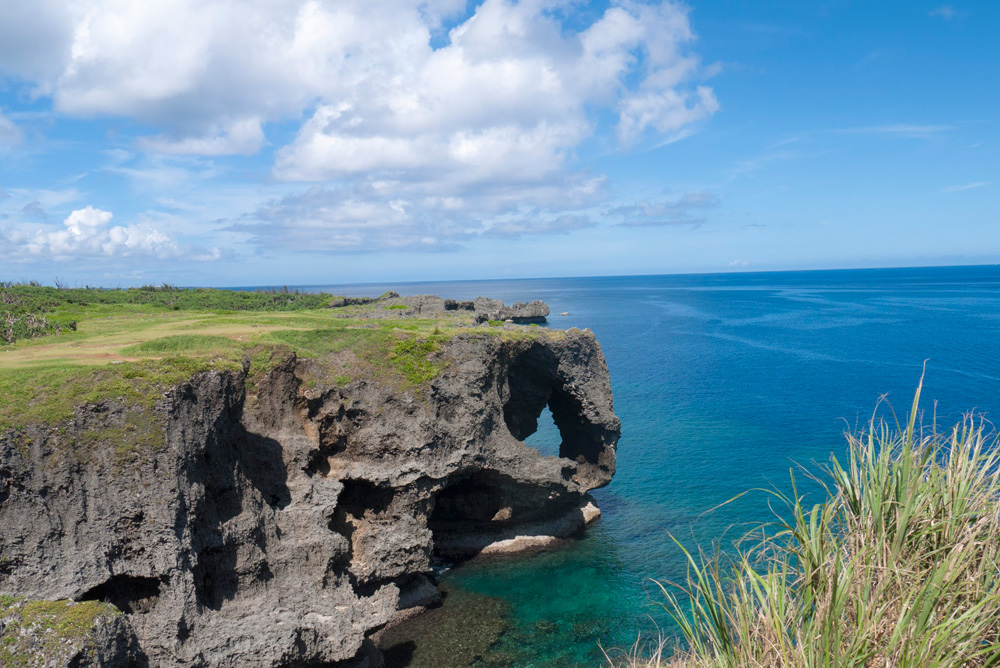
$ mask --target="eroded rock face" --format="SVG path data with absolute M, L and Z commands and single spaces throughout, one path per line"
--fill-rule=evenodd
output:
M 425 386 L 403 390 L 367 378 L 343 386 L 304 383 L 317 362 L 290 358 L 273 370 L 248 400 L 244 377 L 237 373 L 206 372 L 163 396 L 155 410 L 166 437 L 121 465 L 112 443 L 88 443 L 86 435 L 127 422 L 129 408 L 113 401 L 79 410 L 73 423 L 0 435 L 0 592 L 35 599 L 107 600 L 126 613 L 150 666 L 228 666 L 379 665 L 380 659 L 368 636 L 407 608 L 434 597 L 425 577 L 436 555 L 452 559 L 490 550 L 530 547 L 573 532 L 596 514 L 586 492 L 611 481 L 620 424 L 614 414 L 606 365 L 593 334 L 572 329 L 563 337 L 500 337 L 483 333 L 456 336 L 439 353 L 443 371 Z M 564 438 L 559 457 L 546 457 L 523 443 L 547 404 Z

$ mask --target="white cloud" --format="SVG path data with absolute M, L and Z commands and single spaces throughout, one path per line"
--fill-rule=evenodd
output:
M 943 193 L 951 193 L 965 191 L 983 187 L 989 185 L 987 182 L 983 182 L 975 182 L 947 187 L 942 190 Z
M 605 194 L 603 178 L 576 174 L 541 183 L 453 184 L 443 188 L 440 183 L 366 179 L 334 186 L 314 186 L 301 193 L 275 199 L 226 229 L 230 232 L 246 235 L 252 242 L 269 248 L 280 247 L 328 252 L 398 249 L 443 250 L 455 249 L 463 242 L 482 237 L 511 238 L 540 234 L 566 233 L 593 225 L 592 209 Z
M 0 146 L 7 145 L 12 145 L 19 144 L 22 139 L 22 134 L 19 128 L 8 118 L 2 113 L 0 113 Z
M 955 126 L 947 125 L 923 125 L 899 123 L 895 124 L 841 129 L 836 132 L 852 134 L 874 134 L 892 136 L 902 136 L 914 138 L 925 138 L 952 130 Z
M 710 192 L 700 191 L 686 194 L 673 200 L 644 200 L 631 205 L 625 205 L 612 208 L 605 212 L 605 216 L 618 222 L 619 226 L 630 227 L 699 226 L 706 221 L 705 212 L 719 205 L 719 199 Z
M 957 9 L 951 5 L 942 5 L 929 12 L 929 16 L 941 18 L 946 21 L 951 21 L 957 18 L 960 19 L 964 18 L 968 15 L 968 11 L 962 11 Z
M 41 48 L 22 40 L 8 70 L 34 79 L 39 91 L 52 95 L 56 114 L 84 117 L 124 117 L 152 130 L 135 145 L 149 156 L 138 166 L 124 153 L 103 171 L 130 177 L 139 189 L 169 198 L 193 180 L 218 175 L 215 166 L 196 157 L 254 153 L 290 130 L 294 139 L 275 149 L 272 173 L 276 179 L 242 210 L 254 211 L 230 228 L 252 242 L 307 248 L 357 249 L 403 247 L 449 248 L 467 238 L 561 232 L 585 226 L 604 191 L 604 179 L 578 167 L 577 149 L 590 137 L 609 138 L 627 150 L 658 146 L 685 135 L 720 108 L 696 53 L 687 7 L 673 0 L 648 3 L 618 0 L 597 14 L 572 0 L 484 0 L 472 9 L 462 0 L 92 0 L 41 0 L 5 17 L 5 31 L 34 30 Z M 130 236 L 110 246 L 118 253 L 142 248 L 144 242 Z M 287 195 L 295 182 L 322 184 L 319 189 Z
M 597 129 L 590 111 L 602 107 L 618 113 L 617 134 L 622 145 L 631 146 L 652 132 L 656 141 L 714 113 L 719 106 L 710 88 L 685 86 L 698 70 L 700 61 L 683 50 L 693 39 L 685 9 L 669 1 L 655 6 L 629 2 L 610 8 L 584 31 L 567 31 L 552 14 L 559 3 L 486 0 L 471 17 L 451 30 L 449 45 L 432 51 L 425 40 L 426 31 L 415 25 L 408 28 L 411 39 L 399 38 L 395 49 L 341 61 L 338 79 L 351 82 L 349 88 L 318 107 L 292 144 L 278 152 L 275 174 L 289 180 L 324 180 L 341 174 L 381 169 L 454 171 L 469 179 L 541 177 L 562 168 L 574 148 Z
M 0 73 L 35 81 L 43 82 L 43 91 L 65 66 L 70 53 L 73 28 L 73 19 L 66 0 L 32 0 L 28 2 L 5 2 L 3 8 L 3 18 L 0 22 Z
M 138 0 L 43 0 L 7 14 L 0 35 L 0 61 L 24 76 L 34 72 L 42 89 L 52 91 L 57 111 L 80 116 L 128 116 L 162 127 L 165 133 L 144 142 L 148 150 L 209 155 L 253 152 L 261 146 L 263 122 L 296 118 L 312 108 L 315 112 L 277 170 L 284 175 L 299 154 L 312 160 L 319 176 L 343 168 L 342 150 L 353 156 L 370 148 L 385 166 L 410 165 L 430 142 L 438 159 L 447 161 L 455 133 L 505 135 L 511 151 L 542 134 L 549 157 L 573 146 L 589 133 L 588 111 L 593 104 L 615 110 L 620 119 L 619 137 L 630 144 L 646 131 L 671 132 L 712 113 L 718 107 L 711 89 L 685 87 L 701 65 L 686 49 L 693 39 L 686 8 L 669 0 L 658 4 L 621 1 L 582 29 L 569 29 L 556 16 L 573 13 L 575 6 L 562 0 L 486 0 L 467 18 L 465 3 L 457 0 L 244 0 L 175 0 L 167 3 Z M 431 49 L 432 37 L 446 16 L 458 21 L 443 48 Z M 305 176 L 301 167 L 290 175 Z
M 53 258 L 77 258 L 81 256 L 118 256 L 151 255 L 161 258 L 175 256 L 179 250 L 176 243 L 166 234 L 148 225 L 110 226 L 113 213 L 89 206 L 74 211 L 64 220 L 63 229 L 52 231 L 37 225 L 33 229 L 15 228 L 4 231 L 7 242 L 20 254 Z
M 259 119 L 250 118 L 231 123 L 226 127 L 216 132 L 212 132 L 202 137 L 172 138 L 164 135 L 142 138 L 138 142 L 140 148 L 151 152 L 165 154 L 213 156 L 234 154 L 249 155 L 256 153 L 264 143 L 264 133 Z

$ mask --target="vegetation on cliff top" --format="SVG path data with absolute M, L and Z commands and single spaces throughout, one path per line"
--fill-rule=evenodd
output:
M 0 431 L 41 422 L 53 424 L 69 419 L 77 406 L 110 398 L 150 409 L 164 390 L 206 370 L 238 370 L 249 364 L 251 382 L 290 354 L 316 359 L 327 381 L 341 385 L 360 377 L 372 377 L 405 388 L 420 385 L 436 377 L 445 362 L 438 356 L 442 342 L 460 333 L 474 331 L 498 333 L 488 327 L 475 327 L 470 312 L 447 312 L 428 318 L 405 317 L 402 309 L 373 300 L 348 300 L 328 294 L 309 294 L 285 291 L 257 292 L 156 287 L 123 290 L 63 289 L 33 285 L 0 284 Z M 519 328 L 525 331 L 499 333 L 510 336 L 539 336 L 546 330 Z
M 667 608 L 679 626 L 687 645 L 667 659 L 663 642 L 651 657 L 638 649 L 618 665 L 693 668 L 759 666 L 806 668 L 817 666 L 987 666 L 1000 664 L 1000 540 L 1000 442 L 971 417 L 945 434 L 917 423 L 919 389 L 906 425 L 873 420 L 862 433 L 850 436 L 846 465 L 834 458 L 818 480 L 827 494 L 824 502 L 808 507 L 794 484 L 791 496 L 771 491 L 784 510 L 773 535 L 752 541 L 733 559 L 689 555 L 689 574 L 686 584 L 663 586 Z
M 76 603 L 69 601 L 32 601 L 5 595 L 0 597 L 0 665 L 12 667 L 46 665 L 76 665 L 80 655 L 86 655 L 93 645 L 93 633 L 100 622 L 112 619 L 122 614 L 112 605 L 95 601 L 88 601 Z

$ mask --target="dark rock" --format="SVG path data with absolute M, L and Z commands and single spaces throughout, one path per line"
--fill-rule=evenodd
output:
M 550 312 L 548 305 L 544 301 L 537 300 L 527 303 L 518 302 L 508 307 L 503 301 L 481 297 L 473 301 L 458 301 L 431 295 L 417 295 L 402 297 L 392 291 L 378 298 L 362 297 L 339 297 L 331 302 L 331 307 L 378 304 L 380 306 L 364 312 L 366 317 L 383 318 L 425 317 L 447 313 L 453 315 L 469 312 L 477 323 L 484 323 L 488 321 L 508 321 L 518 324 L 545 323 Z
M 378 297 L 337 297 L 331 300 L 328 306 L 331 308 L 337 308 L 346 306 L 365 305 L 388 301 L 393 299 L 397 299 L 401 296 L 393 291 L 388 291 Z
M 598 513 L 586 492 L 611 481 L 620 426 L 614 414 L 608 372 L 599 346 L 590 331 L 573 330 L 528 338 L 463 333 L 441 346 L 441 374 L 417 390 L 403 392 L 367 377 L 342 386 L 307 386 L 301 379 L 312 363 L 289 358 L 256 384 L 256 394 L 248 399 L 242 373 L 205 372 L 165 394 L 146 420 L 163 434 L 123 464 L 115 459 L 116 443 L 83 444 L 85 433 L 135 420 L 132 409 L 115 400 L 80 408 L 72 422 L 0 434 L 0 592 L 33 598 L 107 601 L 120 609 L 150 666 L 377 666 L 380 660 L 367 637 L 406 610 L 434 602 L 425 579 L 435 553 L 453 558 L 536 546 L 572 534 Z M 563 437 L 559 457 L 546 457 L 523 443 L 548 405 Z
M 512 321 L 519 324 L 538 323 L 545 322 L 550 311 L 548 306 L 545 302 L 538 300 L 527 303 L 518 302 L 508 308 L 502 301 L 483 297 L 479 297 L 473 303 L 477 321 L 484 322 L 489 320 Z
M 452 311 L 464 310 L 471 311 L 475 311 L 475 306 L 473 301 L 458 301 L 450 299 L 446 299 L 444 304 L 445 310 Z

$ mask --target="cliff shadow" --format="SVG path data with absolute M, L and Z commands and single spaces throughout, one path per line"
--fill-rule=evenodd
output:
M 566 535 L 566 514 L 576 508 L 578 503 L 577 495 L 564 493 L 556 486 L 529 484 L 493 470 L 480 470 L 456 475 L 432 499 L 433 506 L 427 523 L 433 537 L 433 552 L 436 558 L 461 561 L 478 555 L 482 550 L 501 541 L 519 540 L 523 543 L 539 537 L 546 538 L 555 535 Z
M 273 575 L 266 561 L 267 535 L 258 515 L 261 502 L 275 511 L 285 508 L 291 500 L 282 448 L 277 440 L 248 431 L 238 423 L 225 438 L 220 438 L 206 447 L 197 465 L 192 466 L 192 482 L 200 482 L 204 487 L 204 496 L 193 513 L 192 530 L 192 546 L 196 557 L 192 570 L 196 599 L 202 607 L 218 611 L 225 602 L 235 599 L 241 589 L 269 581 Z M 245 513 L 249 516 L 239 536 L 230 535 L 227 527 L 233 519 Z

